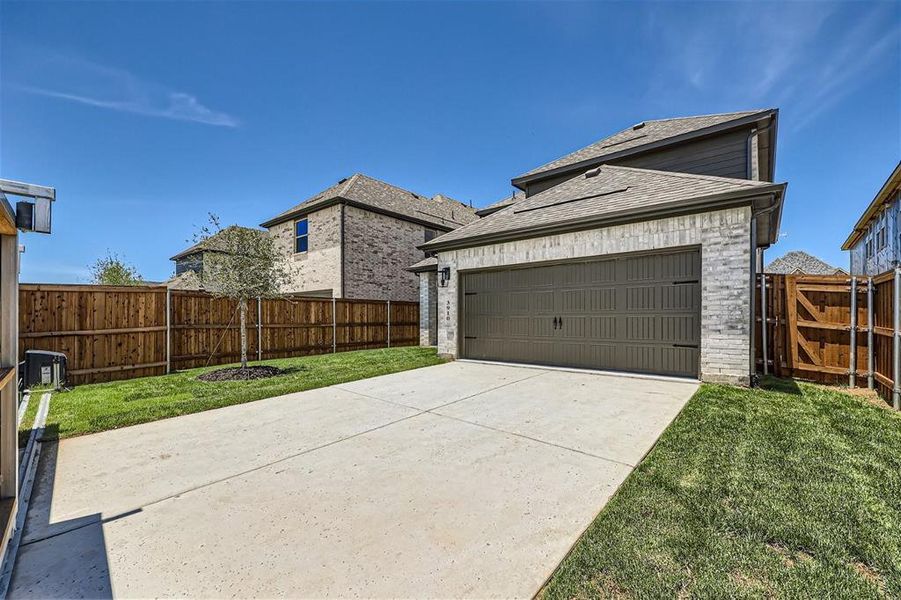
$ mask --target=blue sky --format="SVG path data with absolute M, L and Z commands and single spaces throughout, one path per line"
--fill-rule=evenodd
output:
M 901 3 L 437 3 L 2 2 L 0 10 L 0 176 L 57 187 L 52 236 L 25 235 L 22 281 L 86 282 L 90 263 L 109 249 L 136 265 L 144 278 L 162 280 L 173 271 L 168 257 L 184 247 L 211 210 L 225 222 L 255 225 L 354 172 L 363 172 L 423 194 L 443 193 L 481 207 L 510 193 L 509 178 L 641 120 L 776 106 L 781 108 L 776 179 L 789 182 L 781 239 L 768 256 L 802 248 L 838 265 L 848 264 L 840 246 L 858 216 L 901 157 Z

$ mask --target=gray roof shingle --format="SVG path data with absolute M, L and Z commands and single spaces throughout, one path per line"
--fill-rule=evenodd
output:
M 440 194 L 430 198 L 412 192 L 362 174 L 357 173 L 265 222 L 261 226 L 268 227 L 313 211 L 322 206 L 341 199 L 378 210 L 404 216 L 435 225 L 445 229 L 453 229 L 477 219 L 475 210 L 460 202 Z
M 843 274 L 847 272 L 840 268 L 834 267 L 814 256 L 802 251 L 790 251 L 781 257 L 774 260 L 766 266 L 765 272 L 776 274 L 797 274 L 824 275 Z
M 540 193 L 534 195 L 463 227 L 442 235 L 421 247 L 427 250 L 443 247 L 453 241 L 457 245 L 478 245 L 478 240 L 486 236 L 514 237 L 520 234 L 553 226 L 572 226 L 576 228 L 588 220 L 597 221 L 662 210 L 672 205 L 726 194 L 733 195 L 779 192 L 785 188 L 783 184 L 607 165 L 603 165 Z
M 533 169 L 515 178 L 514 181 L 544 172 L 599 158 L 664 140 L 755 115 L 769 112 L 774 109 L 766 109 L 676 118 L 644 121 L 578 150 Z
M 217 237 L 223 232 L 218 232 L 197 243 L 196 243 L 175 255 L 170 258 L 170 260 L 177 260 L 183 257 L 202 251 L 210 251 L 223 250 L 218 245 L 220 238 Z M 235 229 L 241 229 L 263 235 L 268 233 L 263 230 L 235 225 L 231 225 L 221 230 L 224 231 Z
M 516 190 L 513 194 L 478 210 L 475 212 L 480 216 L 486 216 L 501 209 L 524 199 L 525 195 L 523 191 Z

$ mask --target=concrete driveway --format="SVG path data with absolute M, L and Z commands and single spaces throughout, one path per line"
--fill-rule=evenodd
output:
M 68 440 L 46 446 L 9 597 L 249 597 L 532 597 L 575 541 L 695 391 L 698 384 L 459 361 Z

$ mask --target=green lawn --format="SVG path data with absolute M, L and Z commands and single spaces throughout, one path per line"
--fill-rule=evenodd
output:
M 834 390 L 787 381 L 767 380 L 763 389 L 752 390 L 705 384 L 581 538 L 540 595 L 544 598 L 856 598 L 901 597 L 901 415 Z
M 234 382 L 205 382 L 197 380 L 197 375 L 223 367 L 219 366 L 186 371 L 168 375 L 80 386 L 71 391 L 53 394 L 45 437 L 69 437 L 112 429 L 335 384 L 442 363 L 434 349 L 415 347 L 398 348 L 360 351 L 257 362 L 282 368 L 286 373 L 268 379 Z M 33 414 L 41 395 L 37 393 L 32 395 L 29 413 Z M 22 425 L 31 423 L 27 417 Z

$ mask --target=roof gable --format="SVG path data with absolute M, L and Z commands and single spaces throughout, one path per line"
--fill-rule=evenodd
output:
M 476 219 L 475 210 L 458 201 L 440 194 L 430 198 L 359 173 L 348 178 L 343 179 L 336 184 L 265 222 L 261 226 L 268 227 L 309 213 L 339 201 L 344 201 L 366 208 L 434 225 L 443 229 L 453 229 Z
M 477 245 L 482 238 L 510 237 L 529 232 L 540 232 L 550 227 L 579 228 L 591 223 L 663 212 L 666 208 L 683 209 L 700 200 L 751 196 L 775 193 L 781 195 L 786 185 L 765 182 L 607 165 L 603 165 L 507 207 L 470 224 L 445 234 L 422 246 L 428 250 L 450 246 Z
M 834 267 L 814 256 L 802 251 L 791 251 L 780 257 L 768 264 L 764 270 L 768 273 L 779 274 L 799 274 L 826 275 L 839 274 L 844 272 L 841 268 Z
M 565 171 L 567 167 L 576 168 L 586 162 L 643 150 L 648 146 L 669 140 L 678 141 L 695 135 L 702 136 L 710 129 L 740 122 L 751 117 L 762 116 L 775 111 L 775 108 L 736 112 L 644 121 L 529 171 L 513 179 L 514 185 L 543 173 Z
M 201 241 L 196 243 L 175 255 L 169 259 L 174 261 L 202 251 L 221 251 L 221 248 L 216 246 L 221 239 L 218 236 L 225 231 L 236 229 L 242 229 L 248 231 L 257 233 L 264 236 L 267 232 L 262 230 L 235 225 L 231 225 Z

